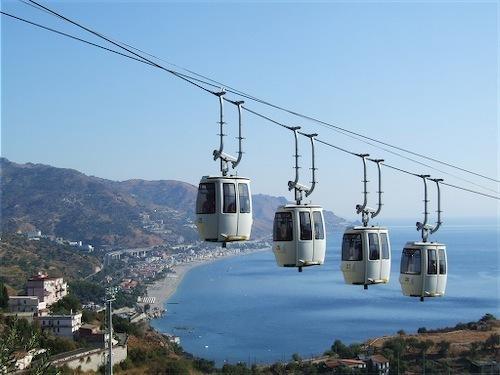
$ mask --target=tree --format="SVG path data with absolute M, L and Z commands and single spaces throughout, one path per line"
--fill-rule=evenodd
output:
M 4 283 L 0 283 L 0 308 L 6 308 L 8 307 L 8 303 L 9 297 L 7 289 Z
M 496 348 L 496 346 L 500 345 L 500 335 L 496 333 L 495 333 L 491 335 L 490 335 L 488 339 L 484 342 L 483 346 L 485 350 L 492 350 Z
M 301 362 L 302 360 L 302 359 L 298 353 L 294 353 L 292 356 L 292 360 L 296 362 Z
M 68 294 L 50 307 L 52 314 L 68 314 L 72 312 L 75 313 L 81 311 L 82 307 L 80 302 L 78 298 L 71 294 Z
M 473 359 L 475 359 L 478 355 L 480 351 L 481 343 L 479 342 L 472 342 L 470 345 L 468 355 Z
M 406 332 L 405 331 L 401 329 L 402 330 L 397 331 L 397 334 L 400 336 L 405 336 L 406 334 Z
M 451 346 L 450 342 L 446 341 L 441 341 L 437 344 L 439 353 L 442 357 L 446 357 L 448 354 Z
M 480 320 L 482 322 L 487 322 L 492 320 L 496 320 L 496 318 L 493 314 L 489 313 L 485 314 Z

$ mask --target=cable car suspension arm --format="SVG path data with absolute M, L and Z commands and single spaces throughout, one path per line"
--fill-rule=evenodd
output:
M 430 180 L 435 182 L 437 187 L 437 216 L 438 214 L 436 226 L 432 228 L 430 234 L 436 233 L 442 224 L 441 217 L 442 210 L 441 209 L 441 200 L 440 187 L 439 183 L 443 181 L 443 179 L 432 179 Z
M 371 214 L 371 218 L 375 218 L 381 211 L 382 207 L 382 193 L 381 170 L 381 163 L 385 161 L 382 159 L 368 159 L 376 163 L 378 168 L 378 204 L 377 211 Z
M 218 135 L 220 136 L 220 143 L 219 150 L 213 150 L 213 156 L 214 160 L 220 159 L 220 169 L 223 176 L 227 175 L 229 169 L 228 162 L 236 162 L 236 158 L 228 154 L 224 153 L 224 146 L 223 139 L 225 135 L 223 129 L 224 123 L 225 125 L 224 118 L 224 108 L 223 104 L 224 100 L 223 96 L 227 93 L 223 88 L 221 91 L 215 94 L 219 99 L 219 104 L 220 114 L 219 118 L 220 132 Z
M 422 222 L 418 222 L 416 223 L 417 231 L 421 231 L 422 236 L 422 240 L 423 242 L 427 242 L 429 232 L 432 228 L 432 226 L 427 224 L 428 218 L 428 202 L 429 202 L 428 198 L 427 179 L 431 176 L 429 175 L 422 175 L 418 176 L 421 177 L 424 183 L 424 221 Z
M 365 227 L 368 225 L 369 218 L 369 214 L 375 212 L 375 211 L 367 206 L 367 194 L 368 196 L 367 185 L 368 181 L 367 178 L 367 174 L 366 159 L 370 154 L 356 154 L 361 158 L 363 162 L 363 167 L 364 175 L 363 184 L 364 188 L 363 193 L 364 200 L 362 205 L 360 204 L 356 204 L 356 212 L 362 214 L 362 222 Z

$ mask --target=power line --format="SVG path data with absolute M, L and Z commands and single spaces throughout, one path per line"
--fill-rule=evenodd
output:
M 215 95 L 216 93 L 192 81 L 184 75 L 172 70 L 163 67 L 142 57 L 142 56 L 130 51 L 114 42 L 111 43 L 130 52 L 138 57 L 131 56 L 89 41 L 71 35 L 27 20 L 2 11 L 0 11 L 1 14 L 29 24 L 58 34 L 102 49 L 134 60 L 166 71 L 206 91 Z M 241 107 L 247 111 L 276 125 L 289 129 L 290 127 L 269 117 L 251 109 L 245 106 Z M 487 194 L 459 186 L 446 183 L 441 183 L 447 186 L 465 191 L 494 199 L 500 200 L 500 197 Z M 316 139 L 318 142 L 330 147 L 354 156 L 358 156 L 358 154 L 320 139 Z M 390 165 L 382 162 L 383 166 L 411 175 L 419 177 L 420 175 Z M 226 98 L 223 99 L 233 104 L 236 104 L 236 102 Z M 100 36 L 100 34 L 92 31 L 88 31 L 96 35 Z M 105 36 L 101 38 L 108 40 Z M 415 161 L 426 166 L 428 165 Z M 303 133 L 299 132 L 300 134 L 304 135 Z M 200 80 L 202 83 L 206 83 Z
M 163 61 L 172 66 L 174 66 L 204 79 L 206 84 L 226 87 L 226 91 L 231 93 L 287 113 L 325 126 L 344 135 L 350 134 L 361 138 L 354 138 L 367 144 L 366 140 L 370 141 L 440 164 L 495 182 L 500 183 L 500 180 L 473 171 L 420 153 L 371 137 L 350 130 L 328 122 L 298 112 L 272 103 L 254 96 L 213 79 L 181 66 L 160 58 L 154 55 L 122 42 L 112 41 L 112 39 L 90 30 L 46 7 L 33 0 L 28 0 L 29 2 L 21 0 L 20 1 L 52 14 L 99 36 L 120 47 L 132 52 L 123 46 L 126 46 L 158 60 Z M 374 147 L 380 148 L 389 153 L 389 151 L 376 145 L 370 144 Z M 180 73 L 176 72 L 180 76 L 186 78 L 187 76 Z M 464 180 L 477 186 L 484 188 L 480 185 Z M 440 173 L 452 174 L 438 170 Z M 485 188 L 486 190 L 495 191 L 489 188 Z M 406 159 L 416 162 L 415 160 L 408 158 Z M 189 77 L 191 80 L 195 77 Z M 424 164 L 423 165 L 436 169 Z M 399 153 L 395 155 L 401 156 Z M 208 83 L 207 80 L 213 83 Z

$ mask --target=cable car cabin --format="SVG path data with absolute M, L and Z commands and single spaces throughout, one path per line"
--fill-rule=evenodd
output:
M 252 214 L 252 207 L 250 187 L 250 179 L 236 176 L 214 177 L 204 176 L 201 180 L 199 185 L 196 206 L 196 210 L 197 218 L 196 223 L 200 236 L 204 241 L 217 242 L 223 242 L 244 241 L 249 240 L 253 221 Z
M 301 205 L 289 204 L 278 208 L 275 214 L 273 229 L 273 251 L 278 265 L 282 267 L 298 267 L 300 273 L 303 267 L 315 265 L 320 265 L 324 263 L 326 247 L 326 238 L 323 211 L 322 207 L 317 205 Z
M 399 279 L 404 296 L 420 297 L 421 302 L 426 297 L 439 297 L 445 294 L 447 279 L 447 265 L 446 246 L 442 244 L 430 242 L 407 242 L 402 253 L 400 275 Z
M 365 290 L 371 284 L 386 283 L 389 281 L 391 264 L 391 252 L 388 231 L 386 228 L 371 226 L 373 227 L 364 227 L 360 226 L 356 227 L 347 228 L 343 236 L 341 269 L 343 273 L 344 279 L 347 284 L 364 285 Z

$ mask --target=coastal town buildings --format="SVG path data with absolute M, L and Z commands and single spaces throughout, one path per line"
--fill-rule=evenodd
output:
M 68 293 L 67 283 L 65 283 L 62 277 L 50 277 L 45 273 L 39 272 L 37 275 L 29 279 L 27 283 L 27 296 L 34 296 L 38 297 L 39 301 L 46 303 L 47 307 L 58 301 L 67 295 Z
M 10 296 L 9 299 L 8 304 L 10 312 L 15 313 L 31 313 L 35 316 L 43 316 L 47 314 L 47 309 L 46 302 L 40 302 L 38 296 Z
M 74 313 L 76 314 L 58 315 L 50 315 L 44 316 L 37 318 L 41 327 L 42 331 L 48 331 L 57 336 L 72 338 L 82 325 L 82 313 Z

